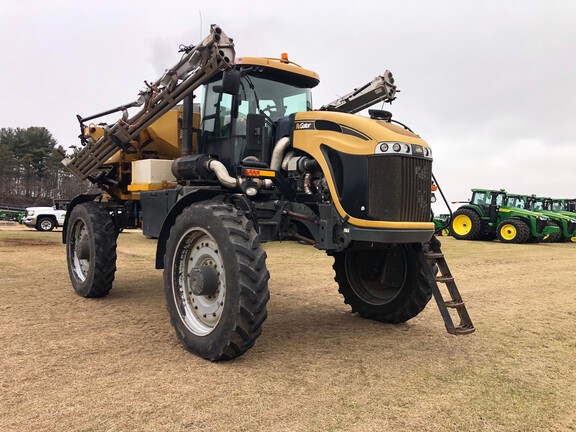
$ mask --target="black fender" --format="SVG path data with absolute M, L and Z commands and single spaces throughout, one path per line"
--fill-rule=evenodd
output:
M 75 197 L 68 205 L 62 232 L 62 241 L 65 245 L 67 241 L 66 234 L 67 236 L 67 229 L 69 218 L 71 214 L 74 207 L 79 204 L 90 201 L 94 201 L 98 197 L 102 195 L 100 192 L 96 194 L 82 194 Z
M 213 190 L 199 189 L 188 193 L 175 203 L 169 211 L 164 220 L 161 228 L 157 243 L 156 258 L 155 269 L 164 269 L 164 256 L 166 252 L 166 245 L 170 232 L 172 226 L 173 226 L 178 215 L 182 213 L 184 209 L 194 203 L 210 199 L 218 195 L 222 194 L 222 190 Z

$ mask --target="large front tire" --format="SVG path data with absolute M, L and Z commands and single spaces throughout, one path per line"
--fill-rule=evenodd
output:
M 542 242 L 545 243 L 552 243 L 561 242 L 565 240 L 562 233 L 562 227 L 558 224 L 552 221 L 548 221 L 546 226 L 551 226 L 560 228 L 560 231 L 556 232 L 553 233 L 542 237 Z
M 345 303 L 351 306 L 352 312 L 357 313 L 364 318 L 390 323 L 402 323 L 418 315 L 425 307 L 432 295 L 432 289 L 428 282 L 424 272 L 431 272 L 430 267 L 422 268 L 417 254 L 423 254 L 421 244 L 402 244 L 383 249 L 349 250 L 334 254 L 335 261 L 333 267 L 335 271 L 335 279 L 339 287 L 339 292 L 343 295 Z
M 93 202 L 81 203 L 72 209 L 67 227 L 66 243 L 68 272 L 74 289 L 78 294 L 84 297 L 102 297 L 107 295 L 111 289 L 114 279 L 116 267 L 116 235 L 113 223 L 107 211 L 101 206 Z
M 265 264 L 266 256 L 252 222 L 247 219 L 242 212 L 220 198 L 195 204 L 187 208 L 178 216 L 168 238 L 164 266 L 164 282 L 167 308 L 178 338 L 186 349 L 199 356 L 214 361 L 229 360 L 239 356 L 251 348 L 260 334 L 267 315 L 266 305 L 269 298 L 267 282 L 270 277 Z
M 530 236 L 530 231 L 528 226 L 523 220 L 517 219 L 506 219 L 500 223 L 497 228 L 497 234 L 498 240 L 504 243 L 525 243 L 529 240 Z

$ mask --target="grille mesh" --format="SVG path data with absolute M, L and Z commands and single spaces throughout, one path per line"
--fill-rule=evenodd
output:
M 430 221 L 431 215 L 431 161 L 412 157 L 392 156 L 370 156 L 368 160 L 368 215 L 378 220 L 417 222 Z

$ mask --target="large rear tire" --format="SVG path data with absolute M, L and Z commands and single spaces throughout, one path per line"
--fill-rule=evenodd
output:
M 75 206 L 71 212 L 67 227 L 67 263 L 69 275 L 74 289 L 78 294 L 84 297 L 102 297 L 107 295 L 112 287 L 115 275 L 116 265 L 116 234 L 113 223 L 107 211 L 101 206 L 93 202 L 87 202 Z
M 498 240 L 504 243 L 525 243 L 529 240 L 530 236 L 530 231 L 528 225 L 523 221 L 519 219 L 506 219 L 499 224 L 497 228 L 497 234 Z
M 269 296 L 267 283 L 269 276 L 266 266 L 266 256 L 252 222 L 241 212 L 219 197 L 209 201 L 197 203 L 187 208 L 178 216 L 168 238 L 164 266 L 164 284 L 168 312 L 177 336 L 187 350 L 201 357 L 214 361 L 234 359 L 252 347 L 262 330 L 262 325 L 267 316 L 266 306 Z
M 428 265 L 424 270 L 420 265 L 417 254 L 423 253 L 420 244 L 402 244 L 383 249 L 349 250 L 334 254 L 335 261 L 333 267 L 335 271 L 335 280 L 339 286 L 339 292 L 343 295 L 345 303 L 351 306 L 352 312 L 357 313 L 364 318 L 390 323 L 402 323 L 418 315 L 425 307 L 432 295 L 432 290 L 424 273 L 432 271 Z
M 482 228 L 482 221 L 478 213 L 471 209 L 463 208 L 464 209 L 459 209 L 454 212 L 450 226 L 450 231 L 453 237 L 460 240 L 475 240 L 479 239 Z

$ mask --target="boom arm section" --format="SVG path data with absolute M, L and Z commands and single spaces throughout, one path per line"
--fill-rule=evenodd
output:
M 66 158 L 61 162 L 81 181 L 87 179 L 120 149 L 126 150 L 132 141 L 146 128 L 196 89 L 219 72 L 233 68 L 235 57 L 233 40 L 226 35 L 217 25 L 212 25 L 210 33 L 200 44 L 186 51 L 179 62 L 167 71 L 154 83 L 145 82 L 146 88 L 139 93 L 139 97 L 136 101 L 96 115 L 84 118 L 78 116 L 82 131 L 80 138 L 84 147 L 71 158 Z M 104 124 L 104 135 L 95 141 L 90 137 L 84 135 L 84 121 L 91 120 L 121 110 L 123 117 L 110 126 Z M 135 115 L 129 118 L 127 108 L 142 107 Z
M 395 98 L 396 88 L 394 84 L 394 79 L 392 73 L 387 69 L 383 75 L 377 77 L 370 82 L 348 94 L 339 98 L 332 102 L 322 106 L 319 110 L 339 111 L 354 114 L 375 104 L 382 101 L 391 103 Z

